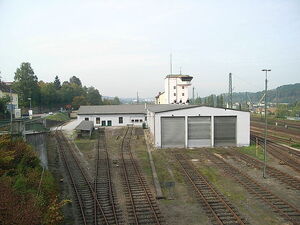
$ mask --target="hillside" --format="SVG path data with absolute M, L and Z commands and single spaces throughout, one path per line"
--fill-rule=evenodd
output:
M 276 89 L 269 90 L 268 93 L 268 101 L 272 102 L 276 102 L 276 90 L 278 94 L 278 102 L 281 103 L 293 103 L 297 101 L 300 101 L 300 83 L 295 83 L 297 84 L 290 84 L 281 86 Z M 247 97 L 247 92 L 239 92 L 237 93 L 233 93 L 233 102 L 241 102 L 250 101 Z M 264 91 L 259 91 L 261 92 L 251 93 L 253 92 L 248 92 L 248 96 L 249 96 L 253 103 L 257 103 L 260 100 L 263 95 Z

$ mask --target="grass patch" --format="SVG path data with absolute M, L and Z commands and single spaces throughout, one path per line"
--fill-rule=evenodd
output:
M 237 149 L 243 153 L 247 154 L 260 160 L 263 160 L 264 159 L 264 155 L 263 148 L 259 146 L 258 145 L 257 150 L 255 145 L 250 145 L 250 146 L 238 148 Z
M 59 112 L 60 113 L 55 113 L 57 114 L 47 116 L 46 119 L 50 120 L 59 121 L 65 121 L 69 120 L 69 117 L 67 113 L 63 113 Z
M 89 151 L 93 149 L 94 149 L 96 142 L 96 140 L 86 139 L 75 139 L 74 142 L 79 149 L 83 152 L 85 151 Z
M 294 144 L 293 144 L 290 146 L 296 148 L 300 149 L 300 144 L 298 143 Z

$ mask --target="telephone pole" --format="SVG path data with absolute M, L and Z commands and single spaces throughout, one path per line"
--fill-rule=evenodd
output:
M 228 107 L 232 109 L 233 105 L 232 98 L 232 75 L 233 74 L 229 73 L 229 91 L 228 96 L 229 100 L 228 101 Z
M 194 95 L 195 87 L 193 87 L 193 94 L 192 92 L 193 96 L 193 104 L 195 104 L 195 96 Z
M 264 98 L 265 97 L 264 101 L 265 115 L 265 132 L 264 149 L 264 161 L 263 174 L 263 178 L 266 178 L 266 168 L 267 152 L 267 73 L 271 71 L 271 69 L 264 69 L 261 71 L 265 72 L 265 94 Z

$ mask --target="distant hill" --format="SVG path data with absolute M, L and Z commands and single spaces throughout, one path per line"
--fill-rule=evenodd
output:
M 271 102 L 276 102 L 276 91 L 278 95 L 278 102 L 281 103 L 293 103 L 297 101 L 300 101 L 300 83 L 295 83 L 297 84 L 290 84 L 281 86 L 275 89 L 272 89 L 267 92 L 268 96 L 268 101 Z M 243 102 L 247 101 L 247 94 L 249 96 L 253 103 L 257 103 L 260 100 L 264 93 L 264 91 L 260 91 L 260 92 L 253 93 L 249 92 L 246 94 L 246 92 L 233 93 L 233 102 Z

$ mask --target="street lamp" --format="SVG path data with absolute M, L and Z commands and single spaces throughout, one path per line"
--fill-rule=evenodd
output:
M 265 72 L 265 102 L 265 132 L 264 149 L 264 162 L 263 173 L 263 177 L 266 178 L 266 165 L 267 149 L 267 73 L 271 71 L 271 69 L 264 69 L 261 71 Z
M 28 99 L 30 102 L 30 111 L 31 109 L 31 98 L 28 98 Z

